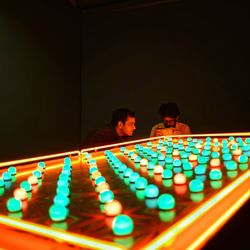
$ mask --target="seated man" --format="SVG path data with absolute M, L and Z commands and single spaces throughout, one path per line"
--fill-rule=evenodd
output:
M 171 135 L 176 135 L 191 134 L 191 132 L 189 126 L 183 123 L 177 122 L 180 116 L 179 108 L 178 108 L 177 104 L 173 102 L 170 102 L 166 104 L 162 104 L 159 109 L 159 113 L 160 113 L 162 119 L 162 123 L 159 123 L 153 126 L 152 131 L 151 129 L 150 137 L 162 136 Z
M 118 143 L 126 141 L 132 136 L 135 129 L 136 129 L 135 124 L 135 114 L 131 111 L 127 109 L 121 108 L 116 110 L 112 113 L 112 118 L 111 123 L 105 126 L 101 129 L 87 136 L 83 144 L 83 147 L 86 148 L 98 146 L 111 144 Z

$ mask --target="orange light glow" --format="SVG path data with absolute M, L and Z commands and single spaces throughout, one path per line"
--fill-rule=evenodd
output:
M 38 184 L 38 180 L 36 176 L 29 176 L 28 178 L 28 182 L 32 185 L 34 185 Z
M 13 193 L 13 196 L 17 199 L 23 200 L 27 199 L 27 193 L 25 189 L 21 188 L 16 188 Z
M 0 167 L 4 167 L 8 166 L 15 165 L 23 164 L 37 161 L 46 160 L 54 158 L 67 156 L 72 155 L 70 156 L 76 155 L 80 155 L 80 151 L 71 151 L 69 152 L 61 153 L 44 156 L 42 156 L 36 157 L 23 159 L 19 160 L 11 161 L 0 163 Z
M 106 190 L 110 189 L 110 187 L 108 183 L 106 182 L 102 183 L 101 183 L 96 187 L 96 191 L 99 193 L 104 192 L 102 191 Z
M 113 200 L 113 201 L 105 203 L 104 206 L 104 211 L 107 216 L 115 216 L 121 213 L 122 211 L 122 207 L 121 203 L 117 200 Z
M 186 183 L 187 181 L 187 180 L 186 176 L 182 173 L 178 173 L 174 175 L 173 179 L 175 184 L 180 185 L 182 185 Z

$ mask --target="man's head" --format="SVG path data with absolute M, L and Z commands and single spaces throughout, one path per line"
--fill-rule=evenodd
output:
M 176 122 L 179 118 L 180 113 L 177 104 L 173 102 L 170 102 L 166 104 L 162 104 L 159 109 L 159 112 L 160 114 L 165 127 L 167 128 L 174 127 L 176 126 Z
M 112 115 L 112 117 L 111 124 L 115 127 L 117 132 L 119 136 L 132 136 L 135 129 L 136 129 L 135 124 L 135 113 L 127 109 L 121 108 L 116 110 L 115 110 Z

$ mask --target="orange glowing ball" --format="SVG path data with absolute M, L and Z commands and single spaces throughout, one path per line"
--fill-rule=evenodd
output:
M 16 188 L 14 191 L 13 196 L 17 199 L 22 200 L 26 200 L 27 198 L 27 193 L 25 189 L 21 188 Z
M 190 162 L 191 161 L 197 161 L 197 155 L 193 154 L 190 154 L 188 158 Z
M 28 178 L 28 182 L 32 185 L 34 185 L 38 184 L 38 180 L 36 176 L 29 176 Z
M 99 171 L 95 171 L 92 175 L 92 180 L 94 180 L 98 177 L 102 175 L 101 174 Z
M 117 200 L 113 200 L 113 201 L 105 203 L 104 208 L 104 213 L 108 216 L 115 216 L 121 214 L 122 210 L 122 206 L 120 202 Z
M 148 164 L 148 160 L 146 158 L 142 158 L 144 159 L 141 159 L 140 164 L 140 166 L 147 166 Z
M 163 170 L 164 170 L 163 166 L 159 165 L 156 165 L 154 168 L 153 172 L 155 173 L 153 174 L 162 174 Z
M 202 149 L 203 146 L 201 145 L 203 144 L 197 143 L 195 144 L 195 148 L 200 149 Z
M 96 192 L 100 193 L 104 191 L 105 190 L 109 190 L 110 188 L 109 184 L 106 182 L 102 183 L 100 183 L 96 188 Z
M 178 149 L 174 149 L 172 153 L 173 156 L 179 156 L 180 154 Z
M 160 151 L 162 152 L 166 152 L 166 148 L 167 147 L 163 146 Z
M 93 167 L 97 167 L 97 164 L 95 163 L 91 163 L 88 165 L 89 169 Z
M 242 155 L 242 150 L 238 148 L 239 149 L 235 149 L 233 153 L 234 156 L 237 156 Z
M 131 155 L 131 159 L 134 160 L 138 155 L 134 153 Z
M 186 184 L 187 180 L 186 176 L 182 173 L 178 173 L 174 175 L 173 180 L 175 184 L 180 185 Z
M 215 159 L 211 159 L 210 162 L 210 166 L 213 167 L 220 167 L 221 163 L 220 159 L 218 158 L 213 158 Z

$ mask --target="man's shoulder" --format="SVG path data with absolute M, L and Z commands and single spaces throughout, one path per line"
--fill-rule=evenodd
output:
M 184 127 L 190 127 L 186 124 L 181 122 L 177 122 L 177 126 Z
M 182 134 L 190 134 L 191 132 L 189 125 L 188 125 L 184 123 L 177 122 L 177 124 L 176 128 L 181 131 Z

